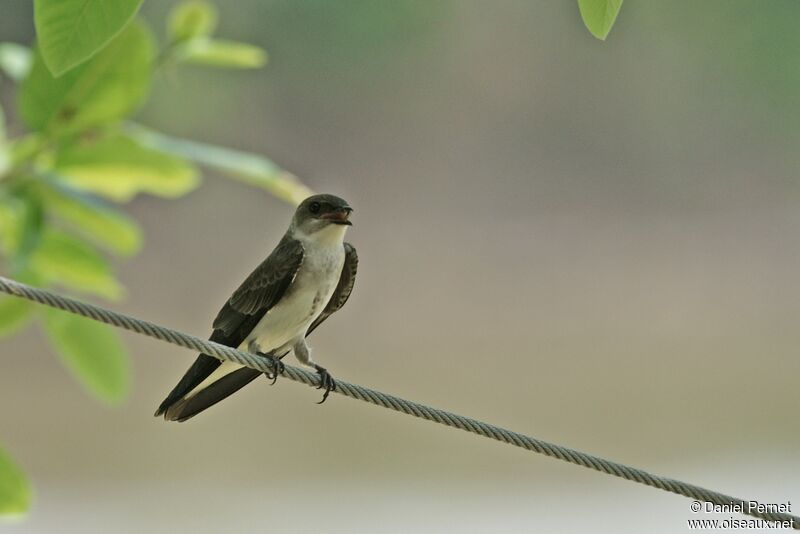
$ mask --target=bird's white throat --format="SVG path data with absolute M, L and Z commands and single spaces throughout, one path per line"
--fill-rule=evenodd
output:
M 306 243 L 311 243 L 323 246 L 342 246 L 344 237 L 348 226 L 337 224 L 329 224 L 320 230 L 309 234 L 298 228 L 294 231 L 294 237 L 300 241 Z

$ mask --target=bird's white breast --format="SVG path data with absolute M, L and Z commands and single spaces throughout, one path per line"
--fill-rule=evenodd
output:
M 284 296 L 272 309 L 267 312 L 242 345 L 246 351 L 251 343 L 256 343 L 260 351 L 265 353 L 289 346 L 296 338 L 304 337 L 308 328 L 328 303 L 340 277 L 344 262 L 343 236 L 345 227 L 333 225 L 309 236 L 301 235 L 296 236 L 303 244 L 304 256 L 295 278 Z

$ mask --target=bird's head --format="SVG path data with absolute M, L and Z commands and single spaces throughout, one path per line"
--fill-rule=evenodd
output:
M 307 198 L 298 206 L 293 219 L 293 227 L 307 235 L 312 235 L 326 228 L 335 227 L 340 227 L 343 233 L 346 226 L 350 226 L 349 215 L 353 210 L 344 199 L 330 194 L 319 194 Z

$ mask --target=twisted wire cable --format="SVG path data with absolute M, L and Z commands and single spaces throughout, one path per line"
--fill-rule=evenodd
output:
M 800 517 L 786 513 L 749 507 L 747 501 L 681 481 L 652 474 L 643 470 L 518 433 L 477 420 L 438 409 L 337 379 L 336 393 L 399 412 L 459 429 L 614 476 L 698 500 L 720 505 L 735 505 L 748 515 L 770 521 L 780 521 L 800 531 Z M 0 276 L 0 291 L 122 328 L 179 346 L 243 365 L 270 374 L 276 372 L 268 359 L 139 319 L 33 287 Z M 297 382 L 312 386 L 320 386 L 319 377 L 316 373 L 286 364 L 283 376 Z

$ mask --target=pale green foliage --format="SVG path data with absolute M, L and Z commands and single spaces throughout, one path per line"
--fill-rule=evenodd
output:
M 4 451 L 0 447 L 0 515 L 9 518 L 15 518 L 23 515 L 27 512 L 32 498 L 29 484 L 23 473 L 19 468 Z
M 168 24 L 169 36 L 172 42 L 181 42 L 196 38 L 209 36 L 215 31 L 218 20 L 217 10 L 213 4 L 202 0 L 189 0 L 178 5 L 170 14 Z
M 23 81 L 20 92 L 20 113 L 31 130 L 66 131 L 76 131 L 122 119 L 136 109 L 146 96 L 149 89 L 153 44 L 152 38 L 143 24 L 130 24 L 123 33 L 92 59 L 58 78 L 52 76 L 45 65 L 41 53 L 37 53 L 29 76 Z
M 624 0 L 578 0 L 579 8 L 581 15 L 586 26 L 593 35 L 598 39 L 605 40 L 611 29 L 616 19 L 622 4 Z
M 1 202 L 0 208 L 0 252 L 13 260 L 12 266 L 22 271 L 31 253 L 38 245 L 43 225 L 43 214 L 41 205 L 36 197 L 26 190 L 17 190 L 4 197 L 0 195 Z
M 264 157 L 235 150 L 168 136 L 140 126 L 131 125 L 127 129 L 132 137 L 144 145 L 218 170 L 232 177 L 254 186 L 265 189 L 275 196 L 295 205 L 312 194 L 311 190 L 303 184 L 294 176 Z
M 72 189 L 63 184 L 53 181 L 49 182 L 43 181 L 39 184 L 39 192 L 44 202 L 55 217 L 65 222 L 87 240 L 119 256 L 131 256 L 138 252 L 142 244 L 142 233 L 136 221 L 120 211 L 91 196 Z
M 262 49 L 252 45 L 230 41 L 198 37 L 191 40 L 180 47 L 179 52 L 176 53 L 181 60 L 188 63 L 218 67 L 235 68 L 259 68 L 265 65 L 267 60 L 266 52 Z
M 100 399 L 110 404 L 117 404 L 125 398 L 130 386 L 129 362 L 123 346 L 112 328 L 92 320 L 62 311 L 53 309 L 43 311 L 45 331 L 55 350 L 66 366 L 86 388 Z
M 68 147 L 58 155 L 54 163 L 54 167 L 67 183 L 78 189 L 97 194 L 118 202 L 126 202 L 138 193 L 143 192 L 170 198 L 181 196 L 198 186 L 198 177 L 193 168 L 182 160 L 141 146 L 130 138 L 120 135 L 114 135 L 96 140 L 91 140 Z
M 61 231 L 47 228 L 43 233 L 29 260 L 29 267 L 42 277 L 43 281 L 49 283 L 58 283 L 72 289 L 97 295 L 110 299 L 119 299 L 124 293 L 124 289 L 115 279 L 108 263 L 101 254 L 83 240 Z
M 190 0 L 179 5 L 172 12 L 169 20 L 170 58 L 178 62 L 226 68 L 258 68 L 264 66 L 267 60 L 267 54 L 263 49 L 249 44 L 213 38 L 217 23 L 217 12 L 213 5 L 203 0 Z
M 143 0 L 34 0 L 34 16 L 39 45 L 45 63 L 52 74 L 58 76 L 88 59 L 108 44 L 125 26 L 137 12 Z

